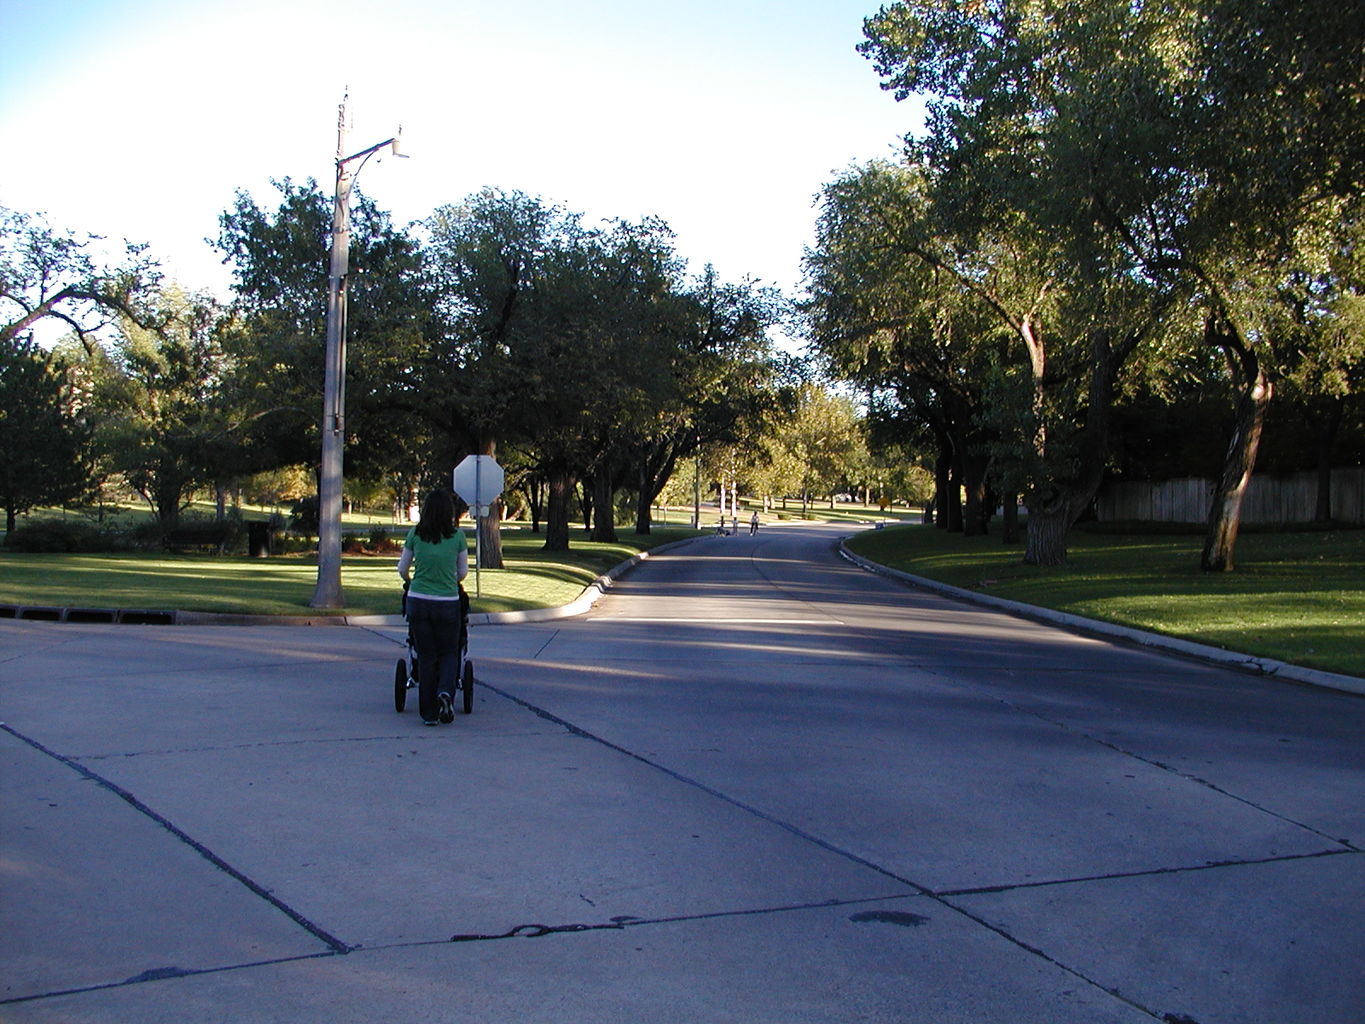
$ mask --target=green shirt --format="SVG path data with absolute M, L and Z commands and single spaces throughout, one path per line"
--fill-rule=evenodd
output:
M 404 546 L 413 551 L 413 568 L 410 587 L 410 594 L 438 598 L 456 598 L 459 594 L 458 562 L 460 553 L 468 551 L 467 540 L 462 530 L 457 529 L 453 535 L 434 545 L 418 538 L 415 526 L 407 535 Z

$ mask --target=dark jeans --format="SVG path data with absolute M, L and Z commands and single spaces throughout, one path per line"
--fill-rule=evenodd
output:
M 409 596 L 406 601 L 409 630 L 418 661 L 419 711 L 423 720 L 436 719 L 439 708 L 438 693 L 448 693 L 453 700 L 456 692 L 462 642 L 461 629 L 461 601 L 438 601 Z

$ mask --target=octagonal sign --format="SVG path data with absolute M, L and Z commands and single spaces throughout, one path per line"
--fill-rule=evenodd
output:
M 454 469 L 453 488 L 456 494 L 475 510 L 475 516 L 487 515 L 487 507 L 501 495 L 504 483 L 504 471 L 492 456 L 480 455 L 469 455 Z

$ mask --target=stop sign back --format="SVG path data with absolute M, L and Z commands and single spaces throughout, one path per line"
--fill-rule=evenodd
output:
M 486 516 L 490 505 L 502 492 L 505 477 L 503 469 L 492 456 L 480 455 L 469 455 L 455 468 L 453 476 L 453 488 L 456 494 L 470 506 L 476 516 Z

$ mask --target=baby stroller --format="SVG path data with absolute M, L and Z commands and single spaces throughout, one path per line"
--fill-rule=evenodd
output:
M 463 712 L 468 715 L 473 711 L 474 670 L 468 655 L 469 598 L 461 586 L 459 599 L 460 613 L 460 664 L 456 679 L 462 702 Z M 410 629 L 406 639 L 407 655 L 396 662 L 394 678 L 394 702 L 396 711 L 401 713 L 406 709 L 407 691 L 419 685 L 421 669 Z M 408 587 L 405 583 L 403 591 L 403 615 L 406 620 Z

